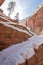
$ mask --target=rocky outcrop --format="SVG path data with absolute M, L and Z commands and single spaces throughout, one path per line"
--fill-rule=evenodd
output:
M 13 20 L 11 19 L 2 12 L 4 11 L 0 9 L 0 50 L 1 50 L 8 47 L 9 46 L 13 44 L 17 44 L 21 42 L 26 41 L 29 37 L 33 36 L 32 35 L 26 27 L 22 26 L 17 23 L 17 20 Z
M 43 34 L 42 30 L 43 32 L 43 6 L 42 6 L 35 12 L 37 13 L 34 13 L 31 17 L 26 19 L 23 23 L 25 25 L 29 27 L 30 27 L 31 30 L 37 34 Z
M 24 32 L 20 32 L 22 31 L 20 28 L 21 31 L 15 29 L 5 26 L 2 24 L 0 24 L 0 50 L 9 46 L 13 44 L 17 44 L 28 39 L 30 37 L 32 37 L 30 35 Z M 17 29 L 19 29 L 18 27 Z

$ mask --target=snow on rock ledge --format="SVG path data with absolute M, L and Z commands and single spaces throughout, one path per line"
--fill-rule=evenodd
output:
M 14 45 L 11 46 L 6 49 L 4 49 L 4 50 L 0 52 L 0 65 L 19 65 L 21 63 L 25 62 L 26 59 L 30 59 L 33 55 L 35 55 L 34 47 L 36 50 L 42 43 L 43 45 L 43 36 L 34 36 L 30 38 L 29 39 L 29 40 L 25 42 L 22 42 L 22 44 L 18 44 Z

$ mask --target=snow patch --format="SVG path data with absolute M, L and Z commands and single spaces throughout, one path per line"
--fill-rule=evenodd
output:
M 9 46 L 6 50 L 5 48 L 4 50 L 0 52 L 0 65 L 17 65 L 26 61 L 26 59 L 30 59 L 33 55 L 35 55 L 34 47 L 36 50 L 42 43 L 43 45 L 43 36 L 32 36 L 32 37 L 27 40 L 27 41 L 14 45 Z

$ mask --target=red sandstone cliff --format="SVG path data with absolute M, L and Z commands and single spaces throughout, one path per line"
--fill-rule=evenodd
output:
M 3 14 L 0 14 L 0 50 L 2 50 L 10 46 L 10 45 L 12 45 L 12 44 L 18 44 L 19 42 L 22 42 L 28 39 L 29 37 L 31 37 L 32 34 L 29 33 L 27 30 L 27 28 L 23 26 L 17 24 L 15 24 L 15 21 L 17 23 L 15 19 L 14 22 L 12 21 L 13 20 L 6 16 L 6 15 L 4 15 L 2 10 L 0 10 L 1 13 Z M 27 26 L 29 26 L 33 32 L 34 31 L 37 34 L 39 33 L 39 34 L 42 34 L 43 33 L 42 30 L 43 30 L 43 11 L 42 10 L 43 10 L 43 7 L 41 9 L 39 9 L 39 11 L 37 11 L 37 13 L 31 17 L 27 19 L 26 19 L 26 22 L 25 22 Z M 35 55 L 32 58 L 26 60 L 26 62 L 22 64 L 19 64 L 19 65 L 43 65 L 43 45 L 41 45 L 38 49 L 35 49 Z M 13 22 L 11 25 L 11 22 Z M 4 22 L 2 23 L 2 22 Z M 12 27 L 12 26 L 14 26 Z M 42 14 L 41 13 L 42 13 Z M 14 24 L 13 24 L 14 23 Z M 28 32 L 28 33 L 27 32 Z M 40 32 L 41 32 L 41 33 Z
M 8 47 L 9 46 L 13 44 L 19 44 L 17 43 L 22 42 L 26 40 L 30 37 L 33 35 L 29 32 L 28 33 L 28 29 L 25 27 L 18 24 L 17 20 L 12 21 L 12 19 L 11 19 L 3 13 L 3 12 L 0 8 L 0 50 L 1 50 Z
M 31 30 L 37 34 L 43 34 L 43 6 L 41 6 L 36 13 L 31 16 L 31 17 L 26 19 L 23 23 L 23 25 L 25 25 L 31 28 Z

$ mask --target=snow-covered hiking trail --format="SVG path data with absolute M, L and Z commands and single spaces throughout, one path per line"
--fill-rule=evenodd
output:
M 34 49 L 38 49 L 38 48 L 42 43 L 43 45 L 43 35 L 39 35 L 41 36 L 34 36 L 30 37 L 27 41 L 14 45 L 12 45 L 0 52 L 0 65 L 20 65 L 18 64 L 22 63 L 26 61 L 26 59 L 30 59 L 34 54 L 35 56 L 35 52 Z

